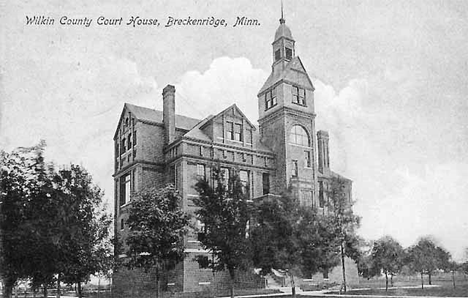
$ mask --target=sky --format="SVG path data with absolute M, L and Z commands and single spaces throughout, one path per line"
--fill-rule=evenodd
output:
M 271 44 L 280 18 L 280 1 L 213 1 L 122 1 L 55 1 L 39 2 L 29 1 L 10 1 L 2 3 L 0 35 L 0 148 L 8 151 L 18 146 L 35 145 L 42 139 L 47 141 L 46 158 L 58 164 L 76 163 L 85 166 L 103 190 L 111 211 L 113 204 L 113 136 L 124 102 L 162 110 L 162 89 L 168 84 L 176 85 L 176 113 L 201 119 L 236 103 L 254 124 L 258 118 L 256 95 L 270 73 L 272 60 Z M 468 17 L 468 1 L 392 1 L 284 0 L 284 16 L 296 42 L 296 53 L 301 59 L 315 87 L 316 127 L 330 132 L 330 159 L 331 169 L 353 180 L 354 211 L 363 219 L 358 233 L 368 241 L 390 234 L 405 247 L 412 245 L 422 236 L 431 235 L 457 259 L 461 260 L 468 241 Z M 169 17 L 225 19 L 227 26 L 165 26 Z M 93 19 L 90 25 L 60 25 L 61 17 Z M 27 18 L 35 15 L 55 20 L 54 25 L 27 25 Z M 126 24 L 131 17 L 158 20 L 160 26 Z M 258 20 L 259 26 L 234 26 L 237 16 Z M 122 24 L 113 26 L 98 25 L 97 18 L 122 18 Z

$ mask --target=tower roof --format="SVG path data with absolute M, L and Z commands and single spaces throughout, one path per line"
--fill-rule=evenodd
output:
M 291 35 L 291 30 L 285 25 L 285 21 L 283 11 L 283 2 L 281 2 L 281 17 L 279 21 L 280 23 L 280 25 L 276 31 L 274 41 L 275 41 L 282 37 L 287 38 L 293 40 L 292 33 Z
M 293 40 L 293 38 L 291 32 L 291 31 L 288 26 L 285 25 L 285 21 L 282 17 L 280 20 L 280 25 L 276 31 L 274 41 L 275 41 L 282 37 Z

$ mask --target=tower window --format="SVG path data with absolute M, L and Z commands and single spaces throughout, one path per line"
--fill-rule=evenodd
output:
M 301 126 L 299 125 L 294 125 L 291 130 L 290 137 L 290 143 L 298 145 L 305 146 L 309 147 L 310 145 L 308 132 Z
M 130 150 L 132 146 L 132 134 L 129 134 L 127 140 L 127 148 Z
M 270 192 L 270 177 L 269 173 L 263 173 L 262 176 L 263 195 L 269 194 Z
M 120 178 L 120 204 L 121 206 L 129 202 L 130 200 L 130 193 L 131 189 L 130 180 L 130 174 L 128 174 Z
M 298 177 L 298 161 L 296 160 L 292 160 L 292 177 Z
M 311 166 L 311 152 L 309 151 L 304 151 L 305 155 L 305 164 L 307 168 L 310 168 Z
M 323 182 L 321 181 L 319 181 L 319 207 L 322 208 L 324 207 L 325 200 L 324 199 L 324 195 Z
M 137 143 L 137 136 L 136 131 L 134 131 L 133 136 L 133 145 L 135 146 Z
M 305 89 L 297 87 L 298 86 L 292 86 L 292 90 L 293 102 L 294 103 L 301 105 L 306 105 L 306 98 Z
M 281 53 L 280 49 L 279 49 L 275 51 L 275 61 L 277 61 L 281 59 Z
M 206 172 L 205 165 L 201 164 L 197 164 L 197 177 L 200 179 L 206 180 Z
M 265 93 L 265 110 L 267 110 L 271 108 L 277 104 L 276 88 L 274 86 L 273 88 Z
M 286 52 L 286 59 L 291 60 L 292 58 L 292 49 L 290 48 L 286 48 L 285 54 Z

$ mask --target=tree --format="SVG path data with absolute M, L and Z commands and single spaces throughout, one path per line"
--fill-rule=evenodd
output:
M 57 233 L 60 237 L 61 249 L 63 258 L 61 262 L 59 275 L 64 282 L 70 284 L 74 283 L 78 284 L 78 294 L 81 298 L 81 283 L 88 281 L 91 274 L 110 270 L 111 248 L 109 237 L 109 230 L 112 220 L 110 215 L 105 212 L 104 206 L 101 206 L 103 193 L 99 187 L 93 184 L 92 177 L 84 168 L 72 164 L 69 169 L 62 169 L 54 175 L 53 180 L 60 199 L 60 206 L 57 207 L 60 220 L 58 224 L 61 228 Z
M 298 200 L 289 193 L 285 193 L 281 196 L 270 196 L 265 198 L 261 201 L 256 202 L 255 209 L 254 222 L 251 232 L 251 240 L 253 255 L 253 262 L 254 266 L 261 269 L 263 274 L 271 273 L 271 269 L 285 269 L 290 277 L 293 296 L 295 296 L 295 287 L 294 276 L 292 271 L 294 267 L 301 264 L 301 243 L 302 245 L 304 257 L 308 259 L 303 265 L 311 271 L 317 270 L 314 261 L 314 253 L 310 251 L 304 253 L 304 249 L 308 244 L 306 244 L 308 236 L 315 237 L 314 231 L 302 229 L 304 233 L 300 241 L 298 237 L 299 207 L 300 208 Z M 301 224 L 301 228 L 307 225 L 315 219 L 313 214 L 309 213 L 304 213 L 305 217 Z M 309 245 L 313 247 L 316 242 L 312 240 Z
M 429 237 L 422 237 L 417 243 L 417 244 L 409 248 L 408 253 L 408 259 L 410 263 L 411 268 L 415 271 L 420 273 L 421 277 L 421 287 L 424 288 L 423 274 L 427 274 L 429 279 L 429 285 L 433 284 L 432 283 L 432 275 L 436 269 L 444 269 L 447 265 L 450 258 L 450 254 L 444 249 L 436 245 L 434 240 Z
M 393 281 L 393 276 L 393 275 L 399 272 L 403 265 L 404 255 L 404 251 L 402 247 L 396 240 L 389 236 L 385 236 L 375 242 L 371 254 L 371 272 L 379 275 L 382 271 L 385 275 L 386 281 L 386 292 L 388 289 L 388 275 L 391 275 Z
M 352 202 L 349 197 L 348 199 L 346 182 L 341 177 L 332 177 L 329 184 L 329 188 L 327 192 L 328 200 L 328 205 L 329 211 L 323 219 L 334 237 L 336 244 L 340 250 L 340 257 L 342 266 L 343 286 L 345 294 L 347 290 L 346 278 L 345 257 L 348 257 L 358 262 L 360 254 L 359 247 L 359 239 L 356 234 L 356 230 L 359 226 L 360 222 L 360 217 L 354 214 L 352 208 Z
M 57 172 L 52 164 L 46 165 L 43 156 L 45 141 L 32 148 L 18 148 L 10 153 L 2 152 L 1 157 L 2 172 L 0 206 L 0 229 L 3 261 L 2 268 L 3 272 L 2 276 L 6 282 L 4 297 L 10 297 L 12 288 L 18 278 L 31 278 L 34 290 L 42 286 L 44 290 L 44 296 L 47 297 L 47 287 L 57 280 L 58 287 L 61 280 L 66 274 L 70 275 L 71 268 L 87 276 L 94 272 L 95 264 L 99 263 L 97 258 L 87 263 L 82 262 L 87 253 L 81 248 L 86 247 L 90 249 L 102 239 L 103 230 L 96 229 L 97 214 L 96 209 L 101 202 L 102 194 L 98 187 L 93 184 L 91 177 L 85 170 L 77 166 L 73 166 L 66 184 L 63 176 L 64 171 Z M 105 223 L 109 226 L 110 218 L 107 214 L 101 218 L 109 218 Z
M 161 275 L 171 269 L 184 258 L 184 249 L 183 238 L 186 233 L 189 222 L 189 217 L 182 209 L 181 202 L 182 200 L 180 195 L 172 184 L 160 189 L 154 187 L 146 189 L 136 193 L 132 198 L 129 215 L 127 222 L 130 230 L 129 234 L 126 240 L 128 261 L 125 265 L 129 268 L 139 267 L 146 271 L 155 270 L 157 289 L 156 293 L 159 298 L 160 282 Z
M 199 209 L 195 212 L 197 217 L 204 225 L 203 237 L 199 239 L 203 248 L 207 250 L 212 254 L 212 258 L 206 258 L 206 256 L 197 256 L 197 260 L 202 268 L 209 268 L 215 271 L 220 271 L 227 270 L 230 277 L 230 291 L 231 297 L 234 297 L 234 285 L 236 270 L 243 270 L 248 268 L 250 256 L 248 233 L 248 225 L 251 218 L 251 209 L 248 202 L 247 189 L 245 189 L 237 175 L 233 175 L 227 183 L 223 174 L 218 166 L 213 169 L 213 175 L 212 184 L 205 179 L 201 179 L 196 183 L 195 188 L 199 194 L 199 198 L 192 200 Z
M 48 257 L 37 242 L 40 224 L 44 220 L 38 221 L 38 213 L 35 203 L 46 198 L 44 190 L 47 179 L 43 154 L 46 142 L 42 142 L 36 146 L 28 148 L 18 148 L 9 153 L 1 151 L 0 156 L 1 176 L 0 183 L 0 238 L 1 274 L 3 281 L 3 298 L 11 298 L 13 287 L 18 279 L 30 276 L 39 269 L 34 267 L 35 261 L 43 257 Z

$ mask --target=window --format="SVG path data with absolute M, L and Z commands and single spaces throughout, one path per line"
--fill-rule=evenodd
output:
M 262 176 L 262 183 L 263 195 L 265 195 L 270 193 L 270 174 L 268 173 L 263 173 Z
M 124 222 L 125 224 L 124 219 L 121 219 L 120 225 L 120 229 L 122 230 L 126 229 L 125 228 Z
M 233 140 L 234 138 L 234 123 L 229 121 L 227 123 L 227 135 L 228 139 L 229 139 Z
M 312 167 L 311 166 L 311 152 L 309 151 L 304 151 L 305 155 L 305 166 L 308 168 Z
M 129 134 L 127 140 L 127 147 L 129 151 L 132 147 L 132 134 Z
M 130 182 L 130 174 L 126 174 L 126 175 L 121 177 L 120 180 L 120 204 L 121 206 L 124 205 L 130 201 L 131 183 Z
M 237 123 L 235 123 L 234 130 L 234 140 L 238 141 L 242 141 L 242 125 Z
M 206 172 L 205 165 L 201 164 L 197 164 L 197 175 L 198 179 L 201 179 L 206 180 Z
M 196 226 L 197 232 L 197 241 L 202 241 L 204 236 L 205 236 L 206 231 L 205 228 L 205 224 L 198 219 L 197 220 Z
M 115 156 L 118 157 L 119 155 L 119 145 L 116 141 L 115 146 Z
M 129 120 L 128 116 L 125 120 L 125 126 L 128 126 L 129 124 Z
M 292 177 L 297 177 L 298 175 L 298 161 L 296 160 L 292 160 Z
M 290 137 L 290 143 L 298 145 L 305 146 L 309 147 L 309 136 L 307 132 L 302 126 L 298 125 L 294 125 L 291 130 Z
M 126 140 L 124 137 L 121 141 L 120 152 L 121 155 L 125 153 L 126 151 Z
M 292 50 L 291 48 L 287 48 L 286 46 L 286 52 L 285 50 L 286 54 L 286 59 L 291 60 L 292 58 Z
M 137 145 L 137 135 L 136 131 L 134 131 L 133 136 L 133 144 L 134 146 Z
M 325 201 L 324 199 L 324 195 L 323 182 L 321 181 L 319 181 L 319 206 L 320 208 L 324 208 Z
M 204 147 L 202 146 L 200 146 L 199 149 L 199 154 L 200 156 L 204 156 L 203 151 L 204 151 Z
M 292 86 L 293 103 L 304 105 L 306 104 L 305 97 L 306 99 L 305 93 L 305 89 L 300 88 L 296 86 Z
M 250 197 L 249 189 L 250 185 L 249 176 L 249 172 L 244 170 L 240 170 L 242 171 L 239 171 L 239 175 L 240 181 L 242 185 L 242 190 L 244 194 L 248 197 Z
M 221 178 L 223 185 L 227 187 L 229 183 L 230 175 L 230 173 L 229 168 L 221 168 L 220 170 Z
M 281 53 L 280 49 L 279 49 L 275 51 L 275 61 L 277 61 L 281 59 Z
M 271 108 L 277 104 L 276 88 L 274 86 L 272 89 L 267 91 L 265 94 L 265 110 L 267 110 Z

